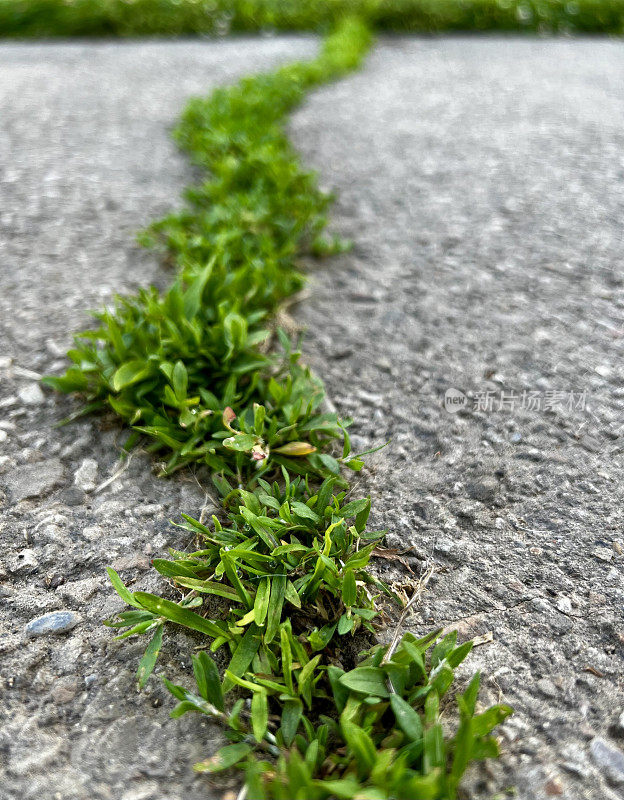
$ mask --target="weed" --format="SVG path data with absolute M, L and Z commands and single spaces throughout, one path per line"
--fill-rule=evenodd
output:
M 301 253 L 334 249 L 321 239 L 329 197 L 318 190 L 314 176 L 302 170 L 281 126 L 285 115 L 311 87 L 356 67 L 369 45 L 368 29 L 351 19 L 328 38 L 318 59 L 252 78 L 189 105 L 177 133 L 178 141 L 207 173 L 205 181 L 187 192 L 187 208 L 154 225 L 143 237 L 147 244 L 162 242 L 179 269 L 173 287 L 161 294 L 152 288 L 118 300 L 114 308 L 97 315 L 99 328 L 78 335 L 66 375 L 45 380 L 57 390 L 81 393 L 88 409 L 109 407 L 134 429 L 127 448 L 141 435 L 149 437 L 153 450 L 166 454 L 166 473 L 192 463 L 209 467 L 223 507 L 210 526 L 185 514 L 181 526 L 194 534 L 198 549 L 154 561 L 154 568 L 167 579 L 178 600 L 128 589 L 114 570 L 108 569 L 113 586 L 130 608 L 107 622 L 124 638 L 141 634 L 150 638 L 137 672 L 138 687 L 143 689 L 156 666 L 166 627 L 174 623 L 200 635 L 200 652 L 192 656 L 196 691 L 164 681 L 178 703 L 171 716 L 197 711 L 222 723 L 230 743 L 194 768 L 205 773 L 237 767 L 244 771 L 248 799 L 339 798 L 454 798 L 468 761 L 498 754 L 491 732 L 511 711 L 501 704 L 476 714 L 478 675 L 456 699 L 460 718 L 454 733 L 444 733 L 439 706 L 451 688 L 455 670 L 472 648 L 436 631 L 420 640 L 408 633 L 387 648 L 375 642 L 385 603 L 400 603 L 392 589 L 366 569 L 383 532 L 367 530 L 370 498 L 351 499 L 343 467 L 360 470 L 366 453 L 352 454 L 347 421 L 320 410 L 323 384 L 300 363 L 300 353 L 279 330 L 280 350 L 271 347 L 274 314 L 280 302 L 298 290 L 304 280 L 295 263 Z M 357 635 L 371 646 L 355 667 L 346 660 L 344 643 Z M 209 652 L 228 652 L 228 665 L 222 678 Z

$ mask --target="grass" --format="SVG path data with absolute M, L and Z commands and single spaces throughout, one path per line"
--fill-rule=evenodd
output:
M 189 103 L 176 134 L 179 143 L 207 173 L 203 183 L 186 191 L 187 208 L 154 225 L 142 238 L 145 244 L 162 244 L 178 267 L 178 279 L 162 296 L 153 287 L 130 297 L 118 298 L 115 307 L 98 315 L 99 328 L 79 334 L 69 355 L 74 364 L 63 377 L 46 379 L 49 386 L 65 392 L 80 392 L 87 400 L 87 409 L 110 408 L 138 432 L 150 437 L 167 473 L 197 462 L 238 481 L 260 477 L 280 465 L 320 477 L 339 474 L 341 462 L 331 455 L 333 440 L 342 437 L 345 425 L 335 414 L 318 413 L 324 394 L 322 383 L 300 364 L 298 351 L 279 330 L 280 351 L 268 348 L 275 330 L 271 316 L 280 302 L 302 288 L 304 277 L 296 268 L 296 258 L 309 251 L 332 252 L 343 244 L 322 239 L 330 196 L 318 190 L 314 175 L 302 169 L 280 122 L 310 87 L 355 67 L 368 47 L 369 33 L 361 24 L 350 23 L 341 37 L 329 37 L 320 58 L 250 79 Z M 232 420 L 224 419 L 225 408 L 231 409 Z M 358 469 L 358 460 L 342 461 Z
M 264 30 L 328 30 L 345 14 L 357 14 L 372 28 L 382 31 L 422 33 L 477 31 L 580 33 L 608 33 L 618 35 L 624 33 L 624 0 L 0 0 L 0 37 L 128 36 L 208 34 L 213 35 Z
M 152 226 L 142 240 L 162 247 L 177 269 L 172 287 L 161 294 L 152 288 L 117 300 L 115 306 L 97 315 L 98 328 L 78 334 L 66 375 L 45 379 L 50 387 L 82 397 L 85 411 L 109 410 L 132 428 L 127 450 L 143 436 L 162 461 L 166 474 L 190 465 L 207 467 L 221 498 L 221 512 L 208 523 L 183 514 L 182 527 L 194 534 L 197 549 L 153 561 L 168 585 L 162 596 L 128 589 L 114 569 L 108 572 L 114 587 L 129 608 L 107 622 L 123 637 L 146 636 L 149 640 L 136 675 L 141 690 L 155 670 L 165 634 L 171 625 L 183 626 L 197 635 L 197 651 L 192 658 L 196 686 L 191 690 L 162 678 L 177 702 L 171 717 L 198 712 L 222 724 L 229 743 L 194 769 L 208 773 L 240 768 L 249 800 L 325 800 L 329 798 L 453 800 L 468 763 L 499 753 L 492 731 L 512 710 L 501 704 L 482 711 L 477 706 L 479 675 L 452 698 L 453 675 L 472 647 L 436 630 L 422 638 L 397 630 L 391 646 L 378 642 L 378 633 L 402 599 L 366 568 L 385 532 L 368 530 L 370 499 L 353 497 L 346 474 L 363 468 L 363 454 L 352 454 L 347 421 L 322 411 L 323 385 L 300 361 L 299 352 L 274 322 L 280 303 L 301 289 L 304 279 L 296 264 L 304 252 L 331 253 L 345 244 L 322 238 L 330 197 L 319 190 L 314 175 L 303 169 L 282 128 L 286 115 L 313 87 L 358 67 L 370 44 L 370 32 L 362 22 L 349 18 L 328 37 L 318 58 L 251 78 L 190 103 L 175 135 L 206 175 L 201 184 L 186 191 L 187 207 Z M 454 725 L 441 723 L 455 704 Z M 365 648 L 355 660 L 351 653 L 356 646 Z M 225 665 L 222 673 L 211 653 Z

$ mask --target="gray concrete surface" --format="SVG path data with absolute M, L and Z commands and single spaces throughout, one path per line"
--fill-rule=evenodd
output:
M 624 209 L 624 57 L 616 42 L 454 38 L 383 40 L 361 73 L 317 92 L 295 116 L 290 127 L 303 156 L 340 195 L 332 227 L 357 241 L 354 252 L 315 268 L 310 295 L 296 315 L 310 329 L 306 351 L 340 410 L 354 416 L 357 444 L 393 443 L 374 457 L 358 488 L 373 494 L 375 522 L 389 529 L 389 544 L 405 553 L 415 572 L 432 561 L 437 569 L 423 603 L 409 623 L 417 631 L 439 624 L 458 627 L 463 637 L 491 633 L 494 641 L 476 648 L 468 665 L 484 672 L 484 702 L 502 696 L 518 710 L 502 732 L 502 761 L 472 771 L 466 786 L 472 797 L 614 799 L 623 796 L 622 561 L 623 294 L 621 221 Z M 121 477 L 98 495 L 87 491 L 117 469 L 118 431 L 93 420 L 53 430 L 72 403 L 36 393 L 30 373 L 56 368 L 70 332 L 85 323 L 85 312 L 117 292 L 167 278 L 154 259 L 132 245 L 132 232 L 171 207 L 193 173 L 168 140 L 168 130 L 186 96 L 284 58 L 311 53 L 312 40 L 284 38 L 251 42 L 0 46 L 0 308 L 1 314 L 0 481 L 5 487 L 2 515 L 2 710 L 0 798 L 167 800 L 213 796 L 205 781 L 189 774 L 188 765 L 216 747 L 217 732 L 195 719 L 168 721 L 169 702 L 154 678 L 144 696 L 129 692 L 141 646 L 114 642 L 99 620 L 119 607 L 102 575 L 110 562 L 134 585 L 150 586 L 149 558 L 182 541 L 166 521 L 181 509 L 196 514 L 206 498 L 190 475 L 163 482 L 151 477 L 148 459 L 138 454 Z M 25 627 L 32 618 L 51 610 L 73 611 L 81 620 L 62 635 L 27 638 Z M 163 655 L 163 670 L 184 681 L 190 643 L 180 634 L 170 639 Z M 452 415 L 443 406 L 449 386 L 468 393 L 466 408 Z M 398 583 L 411 577 L 399 563 L 381 562 L 379 568 Z M 550 391 L 586 393 L 584 407 L 567 409 L 568 394 L 552 397 Z M 473 411 L 473 399 L 488 390 L 494 409 Z M 497 410 L 504 389 L 507 408 Z

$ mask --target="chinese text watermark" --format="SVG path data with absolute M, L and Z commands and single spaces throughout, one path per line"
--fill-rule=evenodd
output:
M 525 390 L 517 392 L 513 390 L 505 391 L 486 390 L 474 392 L 470 397 L 460 390 L 452 387 L 446 390 L 444 397 L 444 406 L 449 413 L 455 413 L 463 409 L 468 410 L 486 412 L 501 412 L 518 410 L 537 411 L 564 411 L 585 410 L 587 399 L 587 391 L 559 390 L 547 390 L 543 391 Z

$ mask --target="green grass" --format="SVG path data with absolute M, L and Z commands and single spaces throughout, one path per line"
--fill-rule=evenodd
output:
M 327 800 L 331 798 L 453 800 L 468 763 L 499 754 L 492 731 L 512 710 L 501 704 L 477 713 L 478 675 L 453 699 L 454 672 L 471 650 L 471 642 L 457 645 L 457 634 L 397 635 L 391 647 L 378 643 L 377 632 L 399 609 L 403 599 L 367 568 L 384 531 L 369 531 L 370 498 L 354 497 L 345 474 L 362 469 L 365 454 L 352 454 L 347 421 L 321 410 L 323 383 L 300 363 L 299 352 L 274 322 L 281 303 L 304 285 L 297 261 L 306 253 L 332 253 L 345 245 L 322 238 L 330 197 L 319 190 L 314 175 L 303 169 L 282 128 L 287 114 L 311 88 L 358 67 L 370 44 L 370 32 L 362 22 L 348 18 L 326 40 L 318 58 L 247 79 L 189 104 L 175 136 L 205 174 L 202 183 L 186 191 L 186 208 L 154 224 L 142 237 L 145 244 L 160 246 L 177 270 L 170 290 L 145 289 L 97 315 L 98 328 L 78 334 L 66 375 L 44 379 L 48 386 L 81 396 L 86 411 L 108 410 L 132 429 L 126 448 L 146 439 L 169 473 L 187 466 L 208 468 L 221 499 L 221 512 L 208 523 L 183 514 L 182 527 L 195 536 L 195 549 L 154 560 L 154 567 L 169 584 L 163 596 L 128 589 L 114 570 L 108 569 L 114 588 L 129 607 L 107 622 L 123 637 L 146 636 L 149 640 L 136 675 L 141 690 L 154 672 L 167 630 L 174 624 L 195 632 L 199 652 L 192 655 L 195 689 L 164 682 L 178 702 L 170 716 L 201 712 L 222 725 L 229 743 L 194 769 L 210 773 L 236 768 L 243 771 L 249 800 Z M 441 723 L 455 704 L 454 725 Z M 366 649 L 355 659 L 350 653 L 357 644 Z
M 0 0 L 0 36 L 30 37 L 182 35 L 189 34 L 218 34 L 266 30 L 328 30 L 345 14 L 357 14 L 373 28 L 382 31 L 421 33 L 465 31 L 550 32 L 604 33 L 619 34 L 624 33 L 624 0 Z
M 149 437 L 168 474 L 188 464 L 201 464 L 238 482 L 254 480 L 282 465 L 321 478 L 339 474 L 342 463 L 358 470 L 361 461 L 332 456 L 334 440 L 341 438 L 348 421 L 318 410 L 324 396 L 323 384 L 299 363 L 299 352 L 279 330 L 280 350 L 270 347 L 276 328 L 271 316 L 280 302 L 300 289 L 305 281 L 295 261 L 306 252 L 339 250 L 343 244 L 322 239 L 330 196 L 317 189 L 315 176 L 303 169 L 281 126 L 284 117 L 312 86 L 356 68 L 368 47 L 370 35 L 361 23 L 351 22 L 342 26 L 343 35 L 328 38 L 319 58 L 241 81 L 238 85 L 190 102 L 176 134 L 179 143 L 206 172 L 205 182 L 186 191 L 187 207 L 154 225 L 142 238 L 145 244 L 162 244 L 177 267 L 177 281 L 162 295 L 152 288 L 117 300 L 114 308 L 98 314 L 99 327 L 79 334 L 69 355 L 74 364 L 62 377 L 47 378 L 45 383 L 62 392 L 81 392 L 89 410 L 111 409 L 138 433 Z

